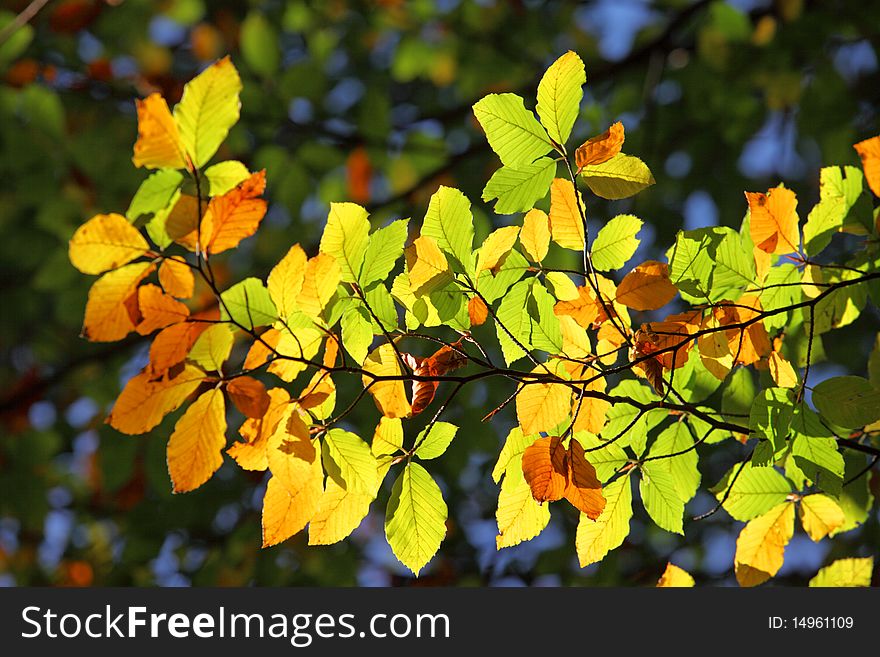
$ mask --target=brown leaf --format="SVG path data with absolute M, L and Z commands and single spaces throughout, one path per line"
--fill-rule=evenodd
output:
M 523 452 L 522 463 L 523 474 L 530 487 L 534 499 L 539 502 L 560 500 L 566 493 L 568 485 L 568 476 L 567 453 L 562 444 L 562 439 L 557 436 L 546 436 L 538 439 Z
M 625 138 L 624 125 L 620 122 L 615 122 L 602 134 L 589 140 L 575 150 L 575 162 L 579 169 L 589 165 L 596 165 L 601 164 L 609 160 L 620 152 Z
M 598 518 L 605 506 L 605 499 L 602 493 L 602 485 L 598 478 L 594 467 L 587 459 L 582 445 L 576 440 L 571 438 L 567 456 L 568 474 L 568 481 L 564 494 L 565 498 L 576 508 L 593 520 Z
M 227 383 L 226 390 L 238 410 L 248 418 L 262 418 L 268 410 L 270 403 L 270 399 L 264 384 L 260 381 L 249 376 L 235 377 Z

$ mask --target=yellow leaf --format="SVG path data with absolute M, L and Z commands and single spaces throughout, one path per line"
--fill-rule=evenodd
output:
M 145 371 L 130 379 L 116 400 L 106 422 L 122 433 L 131 434 L 140 434 L 149 431 L 159 424 L 164 416 L 178 408 L 205 378 L 205 373 L 197 367 L 186 365 L 182 371 L 173 376 L 166 374 L 156 377 L 151 372 Z
M 558 383 L 542 383 L 526 384 L 516 397 L 516 407 L 518 421 L 525 435 L 535 434 L 541 431 L 548 432 L 570 416 L 572 391 L 566 384 Z M 542 365 L 533 370 L 537 373 L 546 373 L 546 369 Z
M 317 509 L 309 524 L 309 545 L 326 545 L 338 542 L 350 535 L 359 525 L 368 512 L 374 496 L 360 491 L 348 490 L 339 485 L 332 477 L 327 477 L 325 489 L 319 500 Z
M 858 154 L 861 160 L 866 179 L 871 190 L 875 196 L 880 196 L 880 136 L 876 136 L 855 144 L 854 147 Z
M 334 257 L 324 253 L 320 253 L 311 259 L 307 263 L 302 285 L 302 289 L 298 299 L 299 309 L 311 317 L 319 317 L 330 299 L 334 294 L 341 279 L 341 274 L 339 266 Z
M 319 370 L 314 375 L 298 400 L 300 405 L 305 409 L 309 411 L 312 416 L 319 420 L 326 419 L 334 411 L 336 400 L 336 387 L 331 377 L 327 372 Z M 335 344 L 329 337 L 328 342 Z
M 194 166 L 200 168 L 209 161 L 225 138 L 230 127 L 238 120 L 240 104 L 238 96 L 242 86 L 238 73 L 228 56 L 211 65 L 186 84 L 181 100 L 175 108 L 174 115 L 180 134 L 180 139 Z
M 136 327 L 137 332 L 142 335 L 147 335 L 158 329 L 185 321 L 190 316 L 188 307 L 162 291 L 157 285 L 147 284 L 138 288 L 138 307 L 142 318 Z
M 69 257 L 71 264 L 84 274 L 98 274 L 120 267 L 149 252 L 149 245 L 137 229 L 119 214 L 100 214 L 93 217 L 77 229 L 69 243 Z
M 310 437 L 309 427 L 298 404 L 290 403 L 286 408 L 267 444 L 267 454 L 268 466 L 274 478 L 292 490 L 296 490 L 312 475 L 311 464 L 316 460 L 320 460 L 319 453 Z
M 575 150 L 575 162 L 579 169 L 589 165 L 597 165 L 608 161 L 620 152 L 625 139 L 625 132 L 623 124 L 618 121 L 611 125 L 608 130 L 596 137 L 590 139 Z
M 601 561 L 610 551 L 621 545 L 628 534 L 632 511 L 632 489 L 628 473 L 607 485 L 603 492 L 606 499 L 606 505 L 598 519 L 592 520 L 585 514 L 580 515 L 576 536 L 576 548 L 580 565 L 582 567 Z
M 588 357 L 592 352 L 592 348 L 589 337 L 585 329 L 577 323 L 573 317 L 566 315 L 558 316 L 562 338 L 562 353 L 566 356 L 570 358 L 582 359 Z
M 624 277 L 617 289 L 616 301 L 630 308 L 641 311 L 658 309 L 671 301 L 678 291 L 670 281 L 667 264 L 649 260 L 637 266 Z
M 541 262 L 548 252 L 551 235 L 550 230 L 550 221 L 548 215 L 543 211 L 537 208 L 528 211 L 524 217 L 522 229 L 520 233 L 520 241 L 526 253 L 533 262 Z
M 193 295 L 195 282 L 191 267 L 187 264 L 179 257 L 171 257 L 163 260 L 159 268 L 158 274 L 160 283 L 165 292 L 170 295 L 180 299 L 189 298 Z
M 299 244 L 295 244 L 270 272 L 267 282 L 267 286 L 271 297 L 281 318 L 287 318 L 290 313 L 298 307 L 298 299 L 302 290 L 307 266 L 307 257 L 305 252 Z
M 508 226 L 496 230 L 489 234 L 481 247 L 477 262 L 476 275 L 486 269 L 491 270 L 494 275 L 503 263 L 513 247 L 519 234 L 519 228 L 515 226 Z
M 268 392 L 270 402 L 268 408 L 263 416 L 259 418 L 248 418 L 242 425 L 239 431 L 245 442 L 238 441 L 233 443 L 227 450 L 227 454 L 231 457 L 244 469 L 262 471 L 268 469 L 268 440 L 274 434 L 280 420 L 285 416 L 290 400 L 289 394 L 282 388 L 272 388 Z
M 386 416 L 382 416 L 375 430 L 371 446 L 371 450 L 374 456 L 380 456 L 394 454 L 403 449 L 403 432 L 402 423 L 399 418 L 391 418 Z
M 274 476 L 269 479 L 263 501 L 262 520 L 263 548 L 280 543 L 303 529 L 316 513 L 323 490 L 323 473 L 319 458 L 311 464 L 310 476 L 302 482 L 298 488 L 291 489 Z
M 783 564 L 785 548 L 794 532 L 795 503 L 787 501 L 776 506 L 766 513 L 748 522 L 739 535 L 736 543 L 735 570 L 736 577 L 740 585 L 745 587 L 756 586 L 775 576 Z
M 695 583 L 693 577 L 683 569 L 669 562 L 664 572 L 658 582 L 657 587 L 693 587 Z
M 89 291 L 82 331 L 82 336 L 93 342 L 108 342 L 120 340 L 135 329 L 136 324 L 132 316 L 137 316 L 136 297 L 137 286 L 156 267 L 152 263 L 141 262 L 129 264 L 105 274 L 94 283 Z
M 773 351 L 769 356 L 768 363 L 771 375 L 774 381 L 778 387 L 787 388 L 794 388 L 798 383 L 798 378 L 796 373 L 791 364 L 786 360 L 777 352 Z
M 200 245 L 203 252 L 210 254 L 216 254 L 237 246 L 244 239 L 255 233 L 267 210 L 267 202 L 259 197 L 264 192 L 266 184 L 265 169 L 254 174 L 224 195 L 212 198 L 202 220 L 200 231 Z
M 513 546 L 537 536 L 546 527 L 550 518 L 549 505 L 539 503 L 533 498 L 531 488 L 525 479 L 519 463 L 515 463 L 505 471 L 500 491 L 496 513 L 496 519 L 499 533 L 496 537 L 496 549 Z
M 750 235 L 755 246 L 769 254 L 786 254 L 798 251 L 799 239 L 798 217 L 796 211 L 797 200 L 793 191 L 780 186 L 763 193 L 745 192 L 750 211 Z
M 166 167 L 178 169 L 187 166 L 184 154 L 184 149 L 176 123 L 164 98 L 158 93 L 153 93 L 145 99 L 136 101 L 138 120 L 138 138 L 134 146 L 133 164 L 137 167 L 158 168 Z
M 267 371 L 274 374 L 286 382 L 291 382 L 302 372 L 306 370 L 308 366 L 305 361 L 311 360 L 317 353 L 322 342 L 323 334 L 318 328 L 307 327 L 290 331 L 285 329 L 281 332 L 277 345 L 275 346 L 276 356 L 267 369 Z
M 578 197 L 572 183 L 568 179 L 556 178 L 551 184 L 551 204 L 549 218 L 552 240 L 564 248 L 580 251 L 584 250 L 584 230 L 583 223 L 578 206 Z
M 571 317 L 581 326 L 585 328 L 592 328 L 594 323 L 605 320 L 607 316 L 601 303 L 589 285 L 577 288 L 578 295 L 577 299 L 557 302 L 554 306 L 554 314 L 560 317 L 567 316 Z
M 596 435 L 600 433 L 606 422 L 606 415 L 611 406 L 611 402 L 594 397 L 584 396 L 579 406 L 577 393 L 575 395 L 572 405 L 572 414 L 574 418 L 574 433 L 585 431 Z M 604 393 L 606 389 L 606 382 L 604 378 L 600 377 L 585 385 L 586 392 L 593 392 Z M 585 370 L 584 378 L 589 378 L 594 374 L 594 370 Z
M 724 330 L 713 330 L 713 332 L 704 334 L 696 338 L 702 364 L 711 374 L 721 381 L 725 379 L 733 365 L 734 355 L 730 350 L 730 345 Z M 702 329 L 717 329 L 721 326 L 714 313 L 709 313 L 703 320 Z
M 803 528 L 813 541 L 817 542 L 843 525 L 846 520 L 844 512 L 836 501 L 826 495 L 818 494 L 811 494 L 803 497 L 800 502 L 799 514 Z
M 214 324 L 199 336 L 189 353 L 189 359 L 196 363 L 207 371 L 221 372 L 223 363 L 229 358 L 234 341 L 234 336 L 232 330 L 228 324 Z
M 410 416 L 411 407 L 406 395 L 405 387 L 402 380 L 375 381 L 371 376 L 364 374 L 363 379 L 364 386 L 369 386 L 369 390 L 380 412 L 385 416 L 393 418 L 401 418 Z M 373 350 L 368 356 L 364 364 L 365 371 L 378 376 L 397 376 L 401 375 L 400 363 L 393 348 L 389 343 L 385 343 Z
M 416 296 L 424 295 L 443 285 L 451 279 L 451 271 L 446 258 L 433 238 L 423 235 L 414 240 L 412 244 L 405 249 L 405 254 L 409 276 L 410 287 Z
M 174 493 L 188 492 L 197 488 L 207 481 L 222 464 L 222 451 L 226 443 L 226 425 L 224 395 L 220 389 L 215 388 L 203 394 L 190 406 L 176 424 L 167 446 L 167 463 Z
M 199 245 L 199 219 L 207 213 L 208 202 L 203 199 L 200 212 L 197 197 L 186 194 L 181 194 L 166 218 L 164 225 L 165 232 L 171 240 L 190 251 L 195 252 L 198 246 L 204 250 L 204 245 Z
M 753 255 L 756 267 L 756 282 L 759 286 L 763 284 L 772 264 L 771 259 L 771 254 L 764 251 L 756 246 L 753 249 Z
M 871 586 L 874 558 L 869 556 L 864 558 L 853 558 L 839 559 L 821 569 L 815 577 L 809 581 L 809 587 L 867 587 Z

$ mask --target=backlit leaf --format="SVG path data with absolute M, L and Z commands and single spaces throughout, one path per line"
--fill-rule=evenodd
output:
M 522 229 L 520 233 L 520 241 L 526 253 L 533 262 L 541 262 L 547 254 L 551 235 L 549 218 L 544 211 L 537 209 L 531 209 L 525 215 Z
M 417 296 L 425 295 L 447 284 L 451 279 L 452 274 L 445 256 L 431 237 L 422 234 L 405 251 L 410 283 L 413 293 Z
M 136 322 L 132 315 L 137 306 L 137 286 L 155 267 L 154 263 L 140 262 L 126 265 L 103 275 L 94 283 L 89 291 L 81 335 L 92 342 L 107 342 L 120 340 L 136 328 Z
M 636 236 L 644 223 L 634 215 L 617 215 L 601 228 L 592 244 L 591 254 L 594 267 L 601 271 L 610 271 L 620 269 L 634 254 L 640 242 Z
M 263 548 L 280 543 L 303 529 L 317 512 L 322 494 L 323 475 L 319 458 L 311 464 L 310 476 L 305 478 L 296 489 L 290 487 L 274 476 L 269 479 L 263 501 L 262 522 Z
M 751 239 L 756 247 L 770 254 L 784 254 L 798 251 L 800 241 L 796 209 L 797 201 L 795 194 L 790 190 L 780 186 L 763 193 L 746 192 L 751 217 L 750 222 Z
M 363 377 L 363 384 L 369 387 L 369 391 L 381 413 L 385 416 L 393 418 L 401 418 L 409 416 L 411 409 L 402 380 L 375 381 L 366 373 Z M 401 375 L 400 363 L 391 344 L 385 343 L 373 350 L 364 363 L 364 370 L 377 376 L 397 376 Z
M 434 423 L 420 433 L 417 437 L 415 443 L 416 446 L 414 455 L 423 460 L 433 459 L 443 455 L 446 451 L 458 431 L 458 427 L 450 423 L 440 421 Z M 430 432 L 426 432 L 430 427 Z
M 484 270 L 490 270 L 494 273 L 504 261 L 516 242 L 520 229 L 516 226 L 507 226 L 496 230 L 489 234 L 481 247 L 478 258 L 476 271 L 477 275 Z
M 581 568 L 600 561 L 612 550 L 620 546 L 629 534 L 632 515 L 632 493 L 629 475 L 626 474 L 604 487 L 603 494 L 606 500 L 606 505 L 598 519 L 593 520 L 584 514 L 580 515 L 576 537 L 576 548 Z
M 152 284 L 147 284 L 138 288 L 138 309 L 140 313 L 141 320 L 136 327 L 137 332 L 143 335 L 147 335 L 158 329 L 184 321 L 189 315 L 189 309 L 170 295 L 164 293 L 159 287 Z
M 811 494 L 803 497 L 800 502 L 799 509 L 799 514 L 804 531 L 809 535 L 812 540 L 817 542 L 843 525 L 846 519 L 843 511 L 833 499 L 825 495 L 819 494 Z
M 625 139 L 625 132 L 623 124 L 618 121 L 613 124 L 603 133 L 588 140 L 575 150 L 575 160 L 577 167 L 581 169 L 587 166 L 603 164 L 620 153 L 622 145 Z
M 809 582 L 809 587 L 870 587 L 874 563 L 873 556 L 863 558 L 853 558 L 839 559 L 824 567 Z
M 402 254 L 407 237 L 408 229 L 408 219 L 401 219 L 375 231 L 369 237 L 359 278 L 359 283 L 364 289 L 378 281 L 384 282 Z
M 266 187 L 265 169 L 253 174 L 239 185 L 221 196 L 215 196 L 210 202 L 202 220 L 200 232 L 200 246 L 204 253 L 216 254 L 238 246 L 241 241 L 255 233 L 267 210 L 267 202 L 258 197 L 262 195 Z
M 553 501 L 561 499 L 565 495 L 568 484 L 568 473 L 567 454 L 561 438 L 557 436 L 547 436 L 536 439 L 522 454 L 522 468 L 523 474 L 531 489 L 533 497 L 539 502 Z
M 793 490 L 791 483 L 781 474 L 772 467 L 753 467 L 747 464 L 735 480 L 724 504 L 724 508 L 735 520 L 748 521 L 767 512 L 785 501 Z M 728 487 L 729 478 L 734 475 L 734 469 L 712 490 L 719 499 L 723 499 Z
M 178 257 L 165 258 L 160 265 L 158 274 L 160 283 L 165 292 L 170 295 L 180 299 L 190 298 L 193 294 L 195 282 L 191 267 Z
M 617 289 L 617 301 L 635 310 L 652 310 L 662 307 L 671 301 L 678 291 L 670 281 L 668 268 L 668 264 L 649 260 L 636 267 L 627 274 L 621 282 Z
M 496 549 L 513 546 L 537 536 L 548 524 L 550 517 L 549 505 L 537 502 L 534 498 L 530 487 L 524 476 L 520 463 L 521 452 L 511 458 L 510 465 L 504 471 L 496 513 L 498 532 L 496 539 Z
M 504 165 L 529 164 L 552 149 L 552 144 L 545 130 L 530 111 L 525 110 L 522 97 L 509 93 L 487 95 L 473 106 L 474 114 L 481 125 L 492 148 L 499 157 Z
M 500 167 L 492 176 L 483 190 L 482 201 L 489 202 L 496 199 L 495 212 L 499 214 L 510 214 L 531 209 L 537 201 L 545 197 L 556 172 L 557 164 L 554 159 L 543 157 L 532 163 Z
M 140 434 L 148 432 L 159 424 L 165 416 L 178 408 L 198 387 L 205 378 L 205 373 L 199 368 L 188 365 L 175 375 L 167 373 L 157 376 L 147 371 L 141 373 L 130 379 L 116 401 L 107 419 L 108 424 L 122 433 L 131 434 Z
M 471 272 L 474 265 L 472 252 L 474 231 L 470 202 L 458 189 L 440 186 L 430 199 L 429 206 L 422 224 L 421 235 L 433 239 L 442 251 L 454 257 L 465 272 Z M 413 284 L 413 291 L 419 286 Z
M 876 136 L 871 138 L 857 143 L 854 147 L 860 157 L 865 176 L 869 186 L 874 195 L 880 197 L 880 136 Z
M 340 268 L 342 282 L 357 282 L 363 263 L 368 244 L 370 227 L 367 211 L 360 206 L 353 203 L 331 203 L 329 212 L 320 245 L 321 252 L 329 254 L 335 258 Z
M 205 483 L 222 464 L 222 451 L 226 444 L 226 423 L 224 398 L 221 390 L 216 388 L 201 395 L 186 411 L 176 424 L 167 446 L 167 460 L 169 472 L 175 493 L 192 491 Z
M 245 181 L 252 175 L 244 164 L 235 160 L 228 160 L 212 165 L 203 172 L 209 183 L 209 194 L 212 196 L 219 196 L 225 194 Z
M 580 251 L 584 250 L 584 232 L 583 221 L 580 213 L 583 207 L 579 210 L 579 197 L 574 187 L 570 181 L 562 178 L 555 178 L 551 184 L 551 201 L 549 217 L 552 240 L 564 248 Z
M 655 183 L 654 177 L 647 166 L 640 159 L 636 157 L 619 153 L 610 159 L 600 164 L 593 164 L 583 167 L 581 174 L 584 180 L 593 193 L 603 198 L 613 200 L 630 197 Z
M 795 506 L 792 502 L 783 502 L 756 518 L 748 522 L 741 532 L 736 542 L 735 571 L 737 580 L 742 587 L 756 586 L 775 576 L 783 564 L 785 548 L 793 534 L 794 528 Z
M 524 434 L 533 434 L 543 431 L 549 431 L 567 418 L 570 412 L 572 391 L 565 383 L 542 383 L 526 384 L 516 397 L 516 405 L 517 417 Z M 547 372 L 543 367 L 537 367 L 535 372 Z
M 328 431 L 324 439 L 331 458 L 339 469 L 342 480 L 346 489 L 369 494 L 375 496 L 379 485 L 376 460 L 367 444 L 355 434 L 344 430 L 335 428 Z
M 98 214 L 77 229 L 69 243 L 69 256 L 71 264 L 83 273 L 90 274 L 98 274 L 120 267 L 149 252 L 149 246 L 139 231 L 135 228 L 123 217 L 117 214 Z
M 417 576 L 437 551 L 446 534 L 446 522 L 448 510 L 439 487 L 428 472 L 416 462 L 410 462 L 405 467 L 393 485 L 386 512 L 385 527 L 386 537 L 396 557 Z
M 264 384 L 260 381 L 249 376 L 238 376 L 227 383 L 226 390 L 237 409 L 248 418 L 263 418 L 268 411 L 271 401 Z
M 568 51 L 554 62 L 543 75 L 537 90 L 537 112 L 542 124 L 551 138 L 558 144 L 563 145 L 568 139 L 578 114 L 583 93 L 582 88 L 586 81 L 584 65 L 577 53 Z
M 250 277 L 229 288 L 221 294 L 221 319 L 229 320 L 249 330 L 259 326 L 270 325 L 278 319 L 277 311 L 273 303 L 269 292 L 260 279 Z
M 642 465 L 642 477 L 640 483 L 640 492 L 645 508 L 652 519 L 658 526 L 669 531 L 683 535 L 683 520 L 684 504 L 677 489 L 677 483 L 672 473 L 657 461 L 650 461 Z
M 350 490 L 341 486 L 332 478 L 328 477 L 325 485 L 325 489 L 320 498 L 316 511 L 309 524 L 309 545 L 327 545 L 339 542 L 351 534 L 361 523 L 368 513 L 370 505 L 374 497 L 370 494 L 355 490 Z
M 136 167 L 159 168 L 165 167 L 177 169 L 187 166 L 184 153 L 184 142 L 179 132 L 177 123 L 172 115 L 164 98 L 159 93 L 154 93 L 142 100 L 136 100 L 138 119 L 138 139 L 134 146 L 134 153 L 132 161 Z
M 669 562 L 664 572 L 657 583 L 657 587 L 692 587 L 695 585 L 694 578 L 688 573 L 679 567 Z
M 602 486 L 599 480 L 595 469 L 588 459 L 581 443 L 576 440 L 571 440 L 567 454 L 567 483 L 564 493 L 565 498 L 577 509 L 588 517 L 595 520 L 599 517 L 606 504 L 605 499 L 602 494 Z
M 280 317 L 285 318 L 293 312 L 298 306 L 298 302 L 303 286 L 306 271 L 307 261 L 306 253 L 299 244 L 295 244 L 275 266 L 269 275 L 267 281 L 267 288 Z

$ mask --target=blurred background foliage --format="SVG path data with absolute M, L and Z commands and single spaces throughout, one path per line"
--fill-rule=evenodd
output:
M 592 2 L 509 0 L 313 0 L 53 0 L 0 47 L 0 285 L 0 585 L 389 585 L 411 581 L 386 545 L 382 525 L 387 490 L 352 538 L 337 546 L 309 548 L 302 533 L 276 549 L 260 550 L 259 510 L 264 477 L 226 464 L 208 484 L 191 494 L 172 497 L 163 453 L 175 416 L 147 437 L 120 436 L 102 422 L 122 383 L 145 363 L 146 342 L 138 338 L 104 346 L 78 338 L 89 283 L 68 264 L 67 241 L 78 225 L 97 212 L 124 211 L 145 174 L 129 164 L 136 131 L 134 99 L 157 90 L 176 103 L 184 83 L 211 61 L 230 53 L 244 80 L 242 118 L 218 156 L 268 170 L 270 211 L 259 233 L 219 263 L 224 281 L 265 274 L 294 241 L 315 252 L 330 200 L 351 200 L 368 206 L 376 225 L 391 216 L 422 218 L 430 194 L 441 184 L 458 186 L 474 201 L 479 235 L 506 221 L 478 201 L 483 185 L 498 165 L 469 110 L 473 102 L 492 91 L 515 91 L 530 99 L 545 67 L 569 48 L 585 59 L 588 83 L 573 142 L 601 132 L 616 119 L 627 126 L 626 151 L 650 164 L 658 184 L 632 200 L 594 203 L 588 210 L 595 227 L 619 212 L 633 212 L 646 221 L 639 257 L 660 254 L 680 229 L 722 224 L 738 227 L 746 208 L 743 190 L 759 191 L 783 181 L 798 193 L 802 215 L 818 199 L 818 170 L 822 164 L 859 164 L 852 143 L 876 134 L 879 88 L 880 4 L 865 2 L 789 0 L 604 0 Z M 496 553 L 494 513 L 497 489 L 488 476 L 501 441 L 514 422 L 508 414 L 482 424 L 479 418 L 510 391 L 481 388 L 459 398 L 447 418 L 465 427 L 450 452 L 434 465 L 451 510 L 448 537 L 419 584 L 653 585 L 670 557 L 703 583 L 730 584 L 737 524 L 723 513 L 686 525 L 687 539 L 666 534 L 636 514 L 630 538 L 600 565 L 579 570 L 573 546 L 574 515 L 558 507 L 546 532 L 530 543 Z M 855 556 L 880 543 L 876 510 L 863 528 L 814 547 L 802 533 L 791 543 L 777 583 L 802 583 L 833 556 Z M 861 374 L 877 325 L 875 309 L 824 344 L 836 365 Z M 732 460 L 710 456 L 702 461 L 704 487 L 715 483 Z M 369 403 L 350 419 L 352 427 L 371 433 L 377 414 Z M 26 0 L 10 0 L 0 9 L 0 29 L 30 4 Z M 687 512 L 705 512 L 714 501 L 701 491 Z

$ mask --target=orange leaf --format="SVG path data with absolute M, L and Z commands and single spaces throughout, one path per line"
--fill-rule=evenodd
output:
M 138 138 L 134 146 L 134 153 L 132 161 L 136 167 L 158 168 L 167 167 L 177 169 L 187 167 L 184 152 L 177 126 L 165 100 L 159 93 L 153 93 L 145 99 L 136 101 L 138 120 Z
M 131 298 L 136 299 L 137 287 L 142 280 L 153 271 L 156 265 L 146 262 L 140 262 L 126 265 L 103 275 L 92 286 L 88 295 L 82 332 L 82 336 L 93 342 L 107 342 L 120 340 L 135 328 L 136 324 L 127 304 Z
M 190 267 L 180 257 L 172 257 L 164 260 L 160 266 L 158 274 L 160 283 L 165 292 L 170 295 L 182 299 L 192 297 L 194 290 L 194 276 Z
M 337 361 L 339 349 L 339 341 L 335 334 L 331 334 L 325 341 L 325 348 L 323 356 L 323 365 L 326 367 L 335 367 Z
M 212 199 L 202 221 L 201 230 L 201 247 L 206 253 L 215 254 L 237 246 L 242 240 L 254 234 L 266 212 L 267 204 L 265 200 L 258 198 L 264 192 L 266 184 L 265 169 L 253 174 L 235 188 L 223 195 Z
M 222 451 L 226 443 L 226 423 L 224 398 L 221 389 L 214 388 L 201 395 L 186 411 L 176 424 L 167 446 L 167 465 L 175 493 L 188 492 L 197 488 L 207 481 L 222 464 Z
M 138 289 L 138 305 L 142 319 L 135 329 L 142 335 L 147 335 L 157 329 L 182 322 L 189 316 L 189 309 L 183 304 L 161 290 L 157 285 L 147 284 Z
M 449 372 L 465 365 L 467 361 L 466 357 L 451 346 L 445 344 L 431 356 L 423 359 L 419 359 L 409 354 L 404 354 L 404 358 L 416 376 L 427 377 L 435 377 L 444 376 Z M 413 381 L 411 417 L 419 414 L 432 402 L 439 384 L 437 381 Z M 460 342 L 453 346 L 459 346 Z
M 372 174 L 372 169 L 368 153 L 364 147 L 357 147 L 351 151 L 347 159 L 346 164 L 348 195 L 351 200 L 358 204 L 365 205 L 369 202 L 371 197 L 370 190 L 370 185 Z
M 576 508 L 594 521 L 598 518 L 605 506 L 605 499 L 602 493 L 602 485 L 598 478 L 594 467 L 586 458 L 583 446 L 576 439 L 571 439 L 567 455 L 568 473 L 568 483 L 564 493 L 565 498 Z
M 186 357 L 200 335 L 212 325 L 209 321 L 187 321 L 169 326 L 157 333 L 150 347 L 150 362 L 148 367 L 152 372 L 159 374 L 182 362 Z M 218 309 L 208 311 L 194 314 L 190 319 L 195 320 L 199 319 L 212 320 L 219 319 Z
M 606 423 L 606 415 L 611 406 L 610 402 L 600 398 L 585 396 L 579 404 L 577 392 L 572 405 L 572 414 L 574 418 L 573 433 L 585 431 L 598 435 Z M 585 386 L 585 392 L 597 392 L 604 393 L 607 385 L 605 379 L 600 377 Z M 584 367 L 583 378 L 589 378 L 594 371 Z
M 793 191 L 780 186 L 770 190 L 766 193 L 745 192 L 750 211 L 750 232 L 752 240 L 756 247 L 770 254 L 784 254 L 798 251 L 799 239 L 798 217 L 796 211 L 797 200 Z
M 617 289 L 616 301 L 630 308 L 641 311 L 658 309 L 671 301 L 677 293 L 675 286 L 669 281 L 668 264 L 650 260 L 636 267 L 627 274 L 621 282 Z
M 263 548 L 268 547 L 279 543 L 302 530 L 316 513 L 323 490 L 323 475 L 320 459 L 316 459 L 311 463 L 310 476 L 302 481 L 295 489 L 285 485 L 276 475 L 270 478 L 263 501 L 262 520 Z
M 876 136 L 853 145 L 860 157 L 867 182 L 874 195 L 880 197 L 880 136 Z
M 488 316 L 488 309 L 485 303 L 478 297 L 472 297 L 468 303 L 468 310 L 469 320 L 472 327 L 482 325 L 486 320 Z
M 172 240 L 189 250 L 195 252 L 199 235 L 198 230 L 200 215 L 204 216 L 209 205 L 203 198 L 201 212 L 200 214 L 196 197 L 182 193 L 165 220 L 165 231 Z
M 259 368 L 267 362 L 280 341 L 280 333 L 277 329 L 271 328 L 260 334 L 259 339 L 255 339 L 246 356 L 243 366 L 244 370 L 253 370 Z
M 568 475 L 567 454 L 560 437 L 556 436 L 546 436 L 538 439 L 523 452 L 522 461 L 523 474 L 531 489 L 533 498 L 539 502 L 560 500 L 566 493 L 568 485 Z
M 558 316 L 571 316 L 582 328 L 591 328 L 596 324 L 603 322 L 608 318 L 601 303 L 589 286 L 577 287 L 578 293 L 578 298 L 571 301 L 558 301 L 554 307 L 554 313 Z
M 246 470 L 264 471 L 268 468 L 267 450 L 269 437 L 274 433 L 280 420 L 285 416 L 286 410 L 290 402 L 290 397 L 286 390 L 277 387 L 271 389 L 267 392 L 270 401 L 267 411 L 262 417 L 246 419 L 239 430 L 240 435 L 244 438 L 246 442 L 236 441 L 227 450 L 227 454 L 235 460 L 239 466 Z
M 187 365 L 175 375 L 168 373 L 157 376 L 147 370 L 130 379 L 116 401 L 107 420 L 112 427 L 123 433 L 130 434 L 142 434 L 156 427 L 167 414 L 177 409 L 205 378 L 205 373 L 197 367 Z
M 601 164 L 609 160 L 619 153 L 625 138 L 624 127 L 621 122 L 615 122 L 602 134 L 589 140 L 576 149 L 575 154 L 576 165 L 579 169 L 589 165 Z
M 248 418 L 262 418 L 268 410 L 271 401 L 264 384 L 260 381 L 249 376 L 241 376 L 233 379 L 226 385 L 226 390 L 238 410 Z

